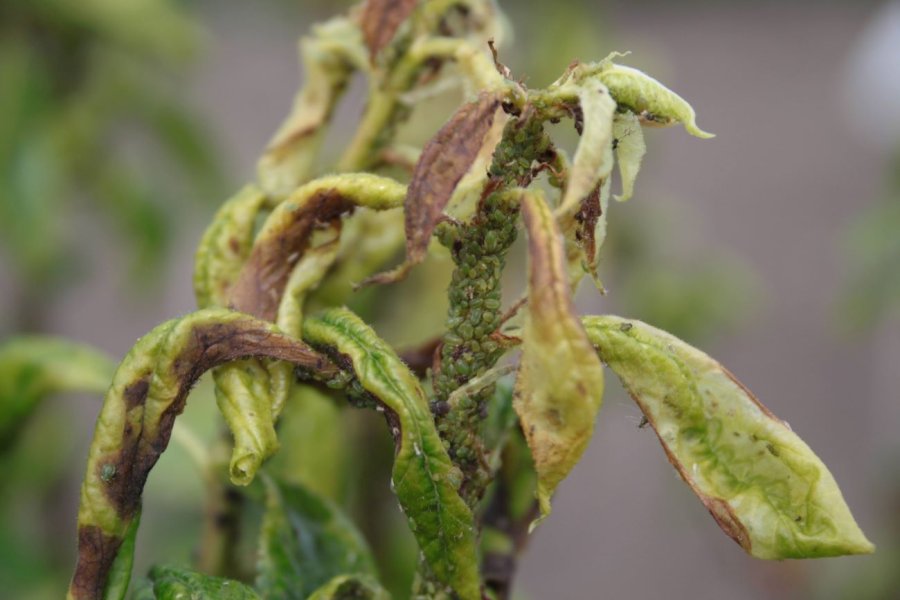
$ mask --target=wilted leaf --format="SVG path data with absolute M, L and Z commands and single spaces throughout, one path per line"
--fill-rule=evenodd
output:
M 416 7 L 417 0 L 366 0 L 360 20 L 362 25 L 363 36 L 370 55 L 370 59 L 374 61 L 379 52 L 390 43 L 402 23 L 406 20 Z
M 592 192 L 601 181 L 609 177 L 613 167 L 612 143 L 613 135 L 613 120 L 616 104 L 606 87 L 594 80 L 588 80 L 578 91 L 579 106 L 583 117 L 583 126 L 580 140 L 572 164 L 564 195 L 558 211 L 561 215 L 575 213 L 582 200 Z
M 307 600 L 390 600 L 390 594 L 380 586 L 376 580 L 370 576 L 353 574 L 355 575 L 343 575 L 336 577 L 315 591 Z
M 349 360 L 362 387 L 376 399 L 380 411 L 384 413 L 395 441 L 395 459 L 392 474 L 393 489 L 407 517 L 410 527 L 431 569 L 439 580 L 452 587 L 462 600 L 480 600 L 480 596 L 474 535 L 474 517 L 457 491 L 461 475 L 454 467 L 435 428 L 425 394 L 416 378 L 391 349 L 361 320 L 347 309 L 331 309 L 317 317 L 308 318 L 304 324 L 304 338 L 316 346 L 325 346 Z
M 38 336 L 23 336 L 9 339 L 0 345 L 0 450 L 8 445 L 23 421 L 46 395 L 63 392 L 83 392 L 102 393 L 108 388 L 115 369 L 115 363 L 105 354 L 83 345 L 52 337 Z
M 669 460 L 726 533 L 754 557 L 769 559 L 820 557 L 873 552 L 874 548 L 856 524 L 830 472 L 806 444 L 715 360 L 671 335 L 640 322 L 612 316 L 585 317 L 585 327 L 601 358 L 618 376 L 657 433 Z
M 404 203 L 406 238 L 406 261 L 395 270 L 371 278 L 371 282 L 389 282 L 403 276 L 409 269 L 424 259 L 430 239 L 459 181 L 467 172 L 479 154 L 483 141 L 490 130 L 500 100 L 497 94 L 482 92 L 477 100 L 463 105 L 426 145 L 414 170 Z
M 529 267 L 528 290 L 528 310 L 524 327 L 521 363 L 515 389 L 514 405 L 533 456 L 538 477 L 537 494 L 543 518 L 550 514 L 550 499 L 555 489 L 579 460 L 592 435 L 595 418 L 601 404 L 604 384 L 602 367 L 580 322 L 576 317 L 567 280 L 562 239 L 551 212 L 541 196 L 525 193 L 522 204 L 525 223 L 528 234 Z
M 645 125 L 667 126 L 678 122 L 682 123 L 688 133 L 701 138 L 711 138 L 715 135 L 700 130 L 696 124 L 696 116 L 694 110 L 685 100 L 655 79 L 639 70 L 629 67 L 615 64 L 608 60 L 601 62 L 601 67 L 597 73 L 599 80 L 608 88 L 609 92 L 619 105 L 625 106 L 637 115 Z
M 266 479 L 267 499 L 260 541 L 258 570 L 256 586 L 264 598 L 281 600 L 304 599 L 335 576 L 347 573 L 376 575 L 375 567 L 366 542 L 350 521 L 335 506 L 301 486 L 281 483 Z
M 153 584 L 153 599 L 161 600 L 260 600 L 260 596 L 251 588 L 237 581 L 207 575 L 184 568 L 168 566 L 156 566 L 151 569 L 149 576 Z
M 271 321 L 275 321 L 278 307 L 292 270 L 309 246 L 311 236 L 316 226 L 328 224 L 358 205 L 380 210 L 398 207 L 406 194 L 406 187 L 391 179 L 364 173 L 322 177 L 302 186 L 274 209 L 258 234 L 251 253 L 230 294 L 231 306 L 237 310 Z
M 105 588 L 109 571 L 125 535 L 139 508 L 142 490 L 148 474 L 168 444 L 175 418 L 183 409 L 190 389 L 203 372 L 222 363 L 251 356 L 280 359 L 331 376 L 338 371 L 329 361 L 299 341 L 278 333 L 273 325 L 245 315 L 221 309 L 208 309 L 162 324 L 138 341 L 117 369 L 98 418 L 89 453 L 85 478 L 82 486 L 78 522 L 78 561 L 69 592 L 70 600 L 97 599 Z
M 615 151 L 622 183 L 622 194 L 615 197 L 617 201 L 624 202 L 631 198 L 633 194 L 634 183 L 639 172 L 642 160 L 646 152 L 646 147 L 639 119 L 632 112 L 616 113 L 613 122 L 613 137 L 615 141 Z
M 265 192 L 279 198 L 283 198 L 308 179 L 315 162 L 327 126 L 355 68 L 366 62 L 366 52 L 359 27 L 344 16 L 313 27 L 313 36 L 302 37 L 300 44 L 304 75 L 304 85 L 295 98 L 291 112 L 270 141 L 257 166 L 259 183 Z

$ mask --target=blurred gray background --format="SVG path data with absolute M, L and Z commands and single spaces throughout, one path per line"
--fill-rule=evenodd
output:
M 896 545 L 900 475 L 900 323 L 894 315 L 867 329 L 851 331 L 842 325 L 842 299 L 852 278 L 847 257 L 847 232 L 854 220 L 879 197 L 890 167 L 891 149 L 868 133 L 883 114 L 897 114 L 900 100 L 880 99 L 877 89 L 847 89 L 863 34 L 884 7 L 877 3 L 608 2 L 560 3 L 572 15 L 553 17 L 554 3 L 503 2 L 516 30 L 515 40 L 501 54 L 515 72 L 542 86 L 574 58 L 599 59 L 612 50 L 632 50 L 625 63 L 647 70 L 692 102 L 702 128 L 718 134 L 713 141 L 696 140 L 677 128 L 647 133 L 649 151 L 632 201 L 610 208 L 609 225 L 614 244 L 617 223 L 648 219 L 651 251 L 677 268 L 701 260 L 720 259 L 740 273 L 739 295 L 728 297 L 740 319 L 691 339 L 725 364 L 777 414 L 789 422 L 830 468 L 864 531 L 878 547 Z M 583 461 L 559 488 L 552 517 L 539 528 L 521 565 L 518 589 L 523 598 L 659 598 L 728 599 L 865 597 L 851 582 L 879 572 L 879 556 L 768 564 L 748 557 L 722 533 L 669 466 L 651 429 L 638 429 L 639 411 L 619 388 L 610 384 L 595 436 Z M 183 91 L 214 133 L 234 186 L 253 177 L 254 160 L 286 112 L 299 80 L 295 40 L 314 22 L 347 4 L 209 2 L 193 6 L 206 31 L 204 48 Z M 98 345 L 117 357 L 156 323 L 194 308 L 191 286 L 192 251 L 215 205 L 213 200 L 180 227 L 169 262 L 151 290 L 130 294 L 114 239 L 93 235 L 83 241 L 96 268 L 52 301 L 44 329 Z M 60 409 L 71 419 L 71 464 L 81 464 L 95 410 L 91 401 L 66 401 Z M 612 275 L 606 298 L 584 289 L 578 303 L 587 312 L 634 314 L 616 293 L 621 274 Z M 0 254 L 0 314 L 12 310 L 16 287 L 9 266 Z M 197 489 L 155 490 L 152 477 L 147 492 L 175 504 L 199 497 Z M 361 101 L 349 99 L 341 109 L 337 127 L 352 128 Z M 59 543 L 74 546 L 74 501 L 56 519 L 73 533 Z M 76 482 L 66 484 L 60 492 L 75 499 Z M 153 529 L 150 513 L 144 529 Z

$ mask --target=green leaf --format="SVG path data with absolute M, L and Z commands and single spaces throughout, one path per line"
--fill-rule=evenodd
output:
M 425 395 L 416 378 L 390 347 L 373 332 L 362 320 L 347 309 L 330 309 L 317 317 L 307 319 L 304 325 L 304 338 L 313 345 L 328 347 L 350 362 L 362 388 L 376 398 L 378 410 L 384 413 L 395 441 L 395 460 L 392 475 L 392 486 L 427 562 L 438 579 L 451 587 L 464 600 L 481 599 L 477 565 L 473 516 L 457 490 L 461 475 L 453 466 L 434 425 Z
M 707 355 L 671 335 L 640 322 L 612 316 L 585 317 L 585 327 L 601 358 L 619 377 L 656 432 L 671 463 L 713 516 L 721 528 L 750 554 L 763 559 L 804 558 L 870 553 L 875 549 L 856 524 L 830 472 L 806 444 L 782 421 L 777 418 L 722 366 Z
M 608 59 L 601 62 L 596 77 L 608 88 L 610 93 L 617 103 L 626 107 L 640 117 L 643 124 L 651 126 L 666 126 L 679 122 L 683 124 L 687 132 L 699 138 L 711 138 L 715 136 L 698 128 L 696 124 L 696 115 L 689 103 L 654 78 L 637 69 L 613 63 Z
M 43 398 L 51 394 L 65 392 L 83 392 L 102 393 L 109 386 L 116 366 L 108 356 L 89 347 L 58 338 L 43 336 L 22 336 L 9 339 L 0 345 L 0 448 L 6 447 L 11 441 L 23 421 Z
M 140 512 L 138 512 L 128 529 L 118 553 L 113 562 L 104 594 L 103 600 L 124 600 L 130 583 L 134 559 L 136 537 L 140 522 Z
M 390 600 L 390 595 L 372 578 L 367 575 L 343 575 L 336 577 L 309 595 L 308 600 Z
M 266 478 L 267 493 L 266 510 L 262 525 L 256 586 L 263 598 L 284 600 L 303 599 L 335 576 L 345 573 L 376 574 L 374 563 L 365 540 L 346 516 L 334 505 L 301 486 L 282 483 Z
M 604 383 L 603 369 L 574 310 L 565 265 L 562 238 L 549 208 L 540 195 L 525 193 L 522 205 L 529 244 L 528 310 L 522 337 L 522 356 L 516 384 L 514 405 L 533 456 L 538 477 L 537 495 L 543 519 L 550 513 L 550 499 L 557 486 L 568 474 L 580 458 L 592 436 L 595 417 L 601 406 Z
M 186 568 L 167 566 L 155 566 L 150 571 L 149 576 L 153 584 L 153 600 L 260 600 L 260 596 L 251 588 L 240 582 L 223 578 L 210 576 L 192 571 Z

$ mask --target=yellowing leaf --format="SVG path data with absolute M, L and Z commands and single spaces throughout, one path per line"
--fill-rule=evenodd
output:
M 568 474 L 580 458 L 592 435 L 595 417 L 601 405 L 604 382 L 602 367 L 574 310 L 567 281 L 561 236 L 551 213 L 541 195 L 525 193 L 522 205 L 527 232 L 529 253 L 528 310 L 524 327 L 521 364 L 516 384 L 514 405 L 533 456 L 538 477 L 537 494 L 543 518 L 550 514 L 550 499 L 556 487 Z
M 688 102 L 658 81 L 637 69 L 612 63 L 607 60 L 602 62 L 597 74 L 598 79 L 608 88 L 609 92 L 618 104 L 626 107 L 639 116 L 645 125 L 667 126 L 678 122 L 682 123 L 688 133 L 701 138 L 711 138 L 715 135 L 703 131 L 697 127 L 695 112 Z
M 639 172 L 642 160 L 646 152 L 646 146 L 644 141 L 643 134 L 638 117 L 631 112 L 616 113 L 613 123 L 613 135 L 615 142 L 615 151 L 622 183 L 622 194 L 615 196 L 616 201 L 624 202 L 631 198 L 633 194 L 634 183 Z
M 673 336 L 638 321 L 611 316 L 585 317 L 585 327 L 602 360 L 618 375 L 655 430 L 671 463 L 713 516 L 721 528 L 752 556 L 765 559 L 804 558 L 870 553 L 875 550 L 855 522 L 830 472 L 808 446 L 782 421 L 777 418 L 718 362 Z

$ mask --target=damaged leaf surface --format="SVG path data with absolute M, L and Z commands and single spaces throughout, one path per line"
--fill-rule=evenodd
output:
M 146 477 L 168 444 L 175 418 L 183 410 L 190 388 L 206 370 L 229 361 L 250 357 L 276 358 L 331 377 L 337 370 L 328 360 L 299 341 L 277 333 L 273 325 L 245 315 L 221 309 L 207 309 L 162 324 L 136 343 L 117 369 L 97 421 L 89 453 L 78 516 L 78 561 L 69 592 L 69 600 L 85 600 L 100 597 L 125 534 L 137 514 Z
M 424 259 L 430 239 L 457 185 L 479 155 L 484 140 L 491 127 L 500 100 L 498 94 L 483 92 L 476 100 L 462 106 L 426 145 L 415 167 L 404 203 L 407 257 L 404 264 L 394 271 L 377 276 L 372 281 L 387 282 L 402 276 L 412 267 Z
M 380 51 L 390 43 L 402 23 L 406 20 L 416 7 L 417 0 L 366 0 L 360 20 L 362 25 L 362 34 L 369 52 L 370 58 L 373 62 Z
M 585 317 L 585 327 L 602 360 L 617 374 L 656 432 L 671 463 L 710 512 L 724 532 L 754 557 L 768 559 L 820 557 L 873 552 L 874 548 L 856 524 L 830 472 L 806 444 L 782 421 L 761 404 L 733 375 L 709 356 L 667 333 L 637 321 L 611 316 Z
M 580 458 L 592 435 L 595 417 L 601 405 L 604 383 L 602 367 L 574 310 L 565 265 L 562 239 L 551 212 L 540 195 L 524 194 L 522 206 L 528 238 L 529 263 L 528 272 L 528 307 L 522 339 L 522 355 L 515 391 L 514 406 L 533 457 L 538 478 L 537 494 L 542 516 L 550 514 L 550 499 L 557 486 L 568 474 Z

